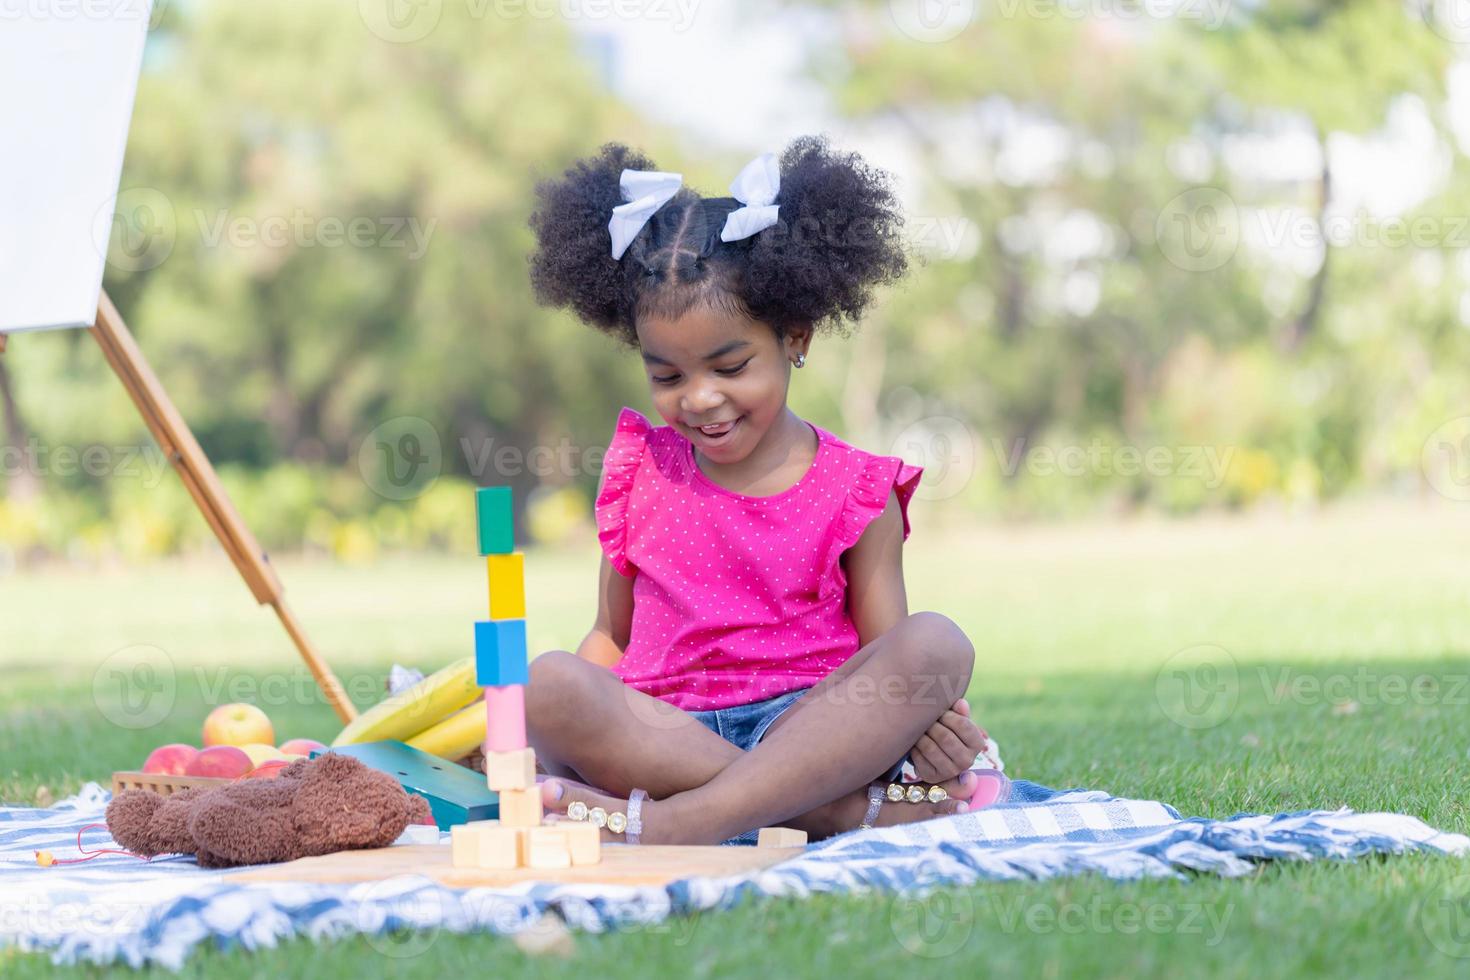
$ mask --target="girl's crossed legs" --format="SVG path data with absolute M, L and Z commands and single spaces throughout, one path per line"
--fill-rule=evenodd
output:
M 968 687 L 974 660 L 973 646 L 954 622 L 936 613 L 915 613 L 864 647 L 779 717 L 749 753 L 720 738 L 687 713 L 626 686 L 608 670 L 557 650 L 533 659 L 526 707 L 528 733 L 539 758 L 552 775 L 575 775 L 623 797 L 637 786 L 652 796 L 643 807 L 644 843 L 716 843 L 759 826 L 786 825 L 822 837 L 855 828 L 867 807 L 866 786 L 888 770 Z M 952 798 L 943 802 L 884 806 L 882 823 L 962 812 L 972 785 L 955 780 L 946 785 Z M 625 806 L 562 778 L 560 798 L 546 800 L 551 809 L 562 812 L 573 799 L 615 810 Z

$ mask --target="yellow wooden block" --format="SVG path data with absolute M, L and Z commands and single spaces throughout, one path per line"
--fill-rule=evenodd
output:
M 766 827 L 759 830 L 757 843 L 757 847 L 773 847 L 777 848 L 796 847 L 805 847 L 808 840 L 808 834 L 804 831 L 783 827 Z
M 526 865 L 525 833 L 522 829 L 505 826 L 500 821 L 490 820 L 458 825 L 451 828 L 451 860 L 454 867 L 492 869 L 513 869 Z
M 524 789 L 536 786 L 536 763 L 534 750 L 530 747 L 518 750 L 497 752 L 493 751 L 485 754 L 485 771 L 488 788 L 497 792 L 505 790 Z
M 581 822 L 568 822 L 559 826 L 566 835 L 571 859 L 573 865 L 600 864 L 601 856 L 600 852 L 601 836 L 598 828 L 589 823 Z
M 489 618 L 493 620 L 524 619 L 526 615 L 524 581 L 524 557 L 522 553 L 494 554 L 486 556 L 489 590 Z
M 534 785 L 524 789 L 506 789 L 498 792 L 499 811 L 500 821 L 507 826 L 516 827 L 535 827 L 541 824 L 543 811 L 540 787 Z
M 526 831 L 527 843 L 527 865 L 532 868 L 543 869 L 566 868 L 571 866 L 573 862 L 567 833 L 559 826 L 540 826 L 531 828 Z

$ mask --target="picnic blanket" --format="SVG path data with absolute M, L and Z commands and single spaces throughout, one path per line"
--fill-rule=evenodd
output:
M 682 880 L 663 887 L 527 884 L 505 889 L 450 889 L 415 875 L 356 885 L 231 883 L 231 871 L 202 871 L 187 856 L 144 861 L 125 855 L 105 855 L 80 864 L 39 868 L 33 852 L 47 849 L 59 858 L 75 856 L 78 829 L 101 821 L 110 793 L 94 783 L 52 808 L 0 807 L 0 943 L 49 952 L 56 964 L 122 962 L 179 969 L 193 947 L 203 942 L 257 949 L 297 935 L 328 939 L 361 932 L 392 954 L 415 941 L 403 928 L 509 934 L 533 928 L 550 913 L 576 928 L 597 932 L 627 926 L 652 927 L 673 916 L 724 908 L 751 896 L 792 896 L 870 889 L 910 892 L 996 879 L 1035 879 L 1095 872 L 1114 879 L 1185 876 L 1186 871 L 1235 877 L 1271 860 L 1354 859 L 1365 855 L 1425 851 L 1456 855 L 1470 854 L 1470 837 L 1437 831 L 1410 815 L 1337 810 L 1187 819 L 1162 802 L 1116 798 L 1102 791 L 1059 790 L 1015 780 L 1010 801 L 981 811 L 904 826 L 852 832 L 811 846 L 793 859 L 744 876 Z M 433 827 L 413 827 L 397 843 L 448 842 Z M 82 833 L 86 850 L 115 846 L 103 827 Z

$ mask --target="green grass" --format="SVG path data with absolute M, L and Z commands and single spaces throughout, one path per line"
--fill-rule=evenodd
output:
M 977 714 L 997 738 L 1011 774 L 1056 786 L 1085 786 L 1168 801 L 1191 816 L 1340 806 L 1411 813 L 1442 829 L 1470 832 L 1470 608 L 1470 510 L 1353 509 L 1295 522 L 1284 518 L 1000 529 L 937 526 L 920 516 L 906 556 L 911 606 L 947 612 L 974 638 L 980 658 L 970 695 Z M 536 960 L 538 973 L 572 976 L 886 976 L 912 971 L 1071 976 L 1201 973 L 1247 977 L 1327 974 L 1465 976 L 1470 960 L 1446 938 L 1470 862 L 1408 855 L 1353 864 L 1272 865 L 1245 879 L 1115 883 L 1093 878 L 992 884 L 915 899 L 880 895 L 749 902 L 734 910 L 601 936 L 577 935 L 573 955 Z M 62 796 L 117 769 L 136 767 L 154 744 L 195 740 L 210 705 L 235 698 L 263 703 L 282 737 L 331 738 L 337 726 L 267 611 L 255 607 L 222 558 L 103 572 L 51 571 L 0 579 L 0 639 L 6 683 L 0 687 L 0 799 L 29 803 Z M 368 569 L 284 562 L 280 573 L 309 632 L 364 704 L 393 661 L 435 667 L 466 652 L 470 621 L 483 613 L 483 569 L 474 557 L 390 559 Z M 314 944 L 300 939 L 263 953 L 207 950 L 191 959 L 185 974 L 216 976 L 367 976 L 398 969 L 435 975 L 528 968 L 527 956 L 503 938 L 427 933 Z M 533 646 L 573 646 L 591 617 L 596 569 L 591 548 L 533 554 L 528 564 Z M 119 708 L 109 656 L 140 644 L 158 648 L 153 660 L 174 678 L 172 701 L 146 703 L 157 723 L 137 730 Z M 44 957 L 0 953 L 0 975 L 51 973 Z M 1179 692 L 1193 678 L 1217 693 L 1192 714 Z M 1214 675 L 1196 669 L 1197 655 L 1214 658 Z M 165 694 L 159 674 L 135 678 Z

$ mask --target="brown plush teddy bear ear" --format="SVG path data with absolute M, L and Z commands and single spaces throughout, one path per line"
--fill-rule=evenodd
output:
M 436 825 L 436 821 L 433 816 L 431 807 L 427 799 L 415 794 L 408 794 L 408 820 L 410 824 L 419 825 Z
M 402 786 L 386 773 L 371 769 L 355 758 L 329 753 L 313 760 L 314 767 L 307 775 L 293 803 L 293 821 L 307 854 L 324 854 L 342 850 L 384 847 L 396 840 L 407 826 L 412 807 Z
M 178 791 L 166 797 L 148 790 L 126 790 L 116 796 L 108 805 L 105 818 L 109 831 L 116 842 L 129 851 L 148 857 L 162 854 L 195 853 L 196 847 L 187 827 L 194 797 L 205 791 L 194 788 Z

